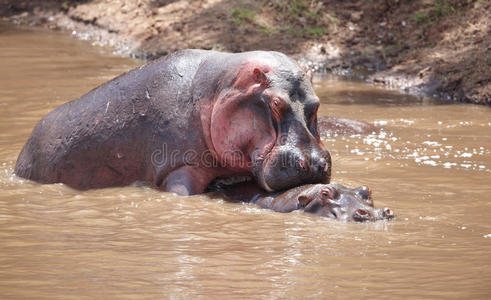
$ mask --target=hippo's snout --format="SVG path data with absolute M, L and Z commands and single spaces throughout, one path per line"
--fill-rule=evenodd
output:
M 322 178 L 320 182 L 328 183 L 330 179 L 331 161 L 330 153 L 325 149 L 321 148 L 313 152 L 310 159 L 311 165 L 310 163 L 311 170 L 313 174 L 318 174 Z
M 383 220 L 388 220 L 393 218 L 394 216 L 393 211 L 388 208 L 384 208 L 383 210 L 379 209 L 367 208 L 369 209 L 362 208 L 358 208 L 354 213 L 352 217 L 352 220 L 358 222 L 372 221 Z
M 388 220 L 394 218 L 394 213 L 390 208 L 386 207 L 383 209 L 375 209 L 373 205 L 373 201 L 371 197 L 371 191 L 367 187 L 363 186 L 363 187 L 358 188 L 354 194 L 354 198 L 345 200 L 348 206 L 352 206 L 354 211 L 351 217 L 353 221 L 360 222 L 371 221 L 384 220 Z
M 308 151 L 302 151 L 296 147 L 283 146 L 274 148 L 268 160 L 263 163 L 263 182 L 272 190 L 282 190 L 302 184 L 307 183 L 329 183 L 331 174 L 331 157 L 329 152 L 322 147 L 313 147 Z

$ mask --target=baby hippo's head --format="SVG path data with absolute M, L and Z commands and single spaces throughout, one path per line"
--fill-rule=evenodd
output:
M 374 208 L 373 202 L 370 189 L 365 186 L 353 189 L 348 188 L 338 184 L 315 184 L 306 190 L 298 195 L 298 201 L 304 207 L 304 211 L 318 215 L 335 219 L 342 221 L 351 221 L 360 222 L 382 220 L 393 219 L 394 215 L 390 208 L 378 209 Z

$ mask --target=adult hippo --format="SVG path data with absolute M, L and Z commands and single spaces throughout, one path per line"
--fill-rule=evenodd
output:
M 39 122 L 19 155 L 15 169 L 15 175 L 43 183 L 63 183 L 78 189 L 99 188 L 126 185 L 136 181 L 150 181 L 162 189 L 182 195 L 201 193 L 214 178 L 249 174 L 265 191 L 273 191 L 307 183 L 328 183 L 330 178 L 331 164 L 330 154 L 321 143 L 317 129 L 317 110 L 320 102 L 312 87 L 310 71 L 305 72 L 292 60 L 282 53 L 259 51 L 234 54 L 197 50 L 183 50 L 149 63 L 122 75 L 98 87 L 78 99 L 60 106 Z
M 225 187 L 218 185 L 213 187 L 218 195 L 230 201 L 237 202 L 250 202 L 259 205 L 260 207 L 270 209 L 279 212 L 287 213 L 296 210 L 302 210 L 309 213 L 342 221 L 351 221 L 360 222 L 392 219 L 394 216 L 393 212 L 388 208 L 380 209 L 375 209 L 373 202 L 371 191 L 368 187 L 364 186 L 352 189 L 339 184 L 308 184 L 292 188 L 282 192 L 267 193 L 259 189 L 254 185 L 244 183 Z

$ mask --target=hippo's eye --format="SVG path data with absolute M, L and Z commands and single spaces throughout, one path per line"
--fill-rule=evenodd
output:
M 322 197 L 326 199 L 334 199 L 335 193 L 335 192 L 332 188 L 328 187 L 326 187 L 322 189 L 321 192 Z
M 280 98 L 276 97 L 274 97 L 271 102 L 272 103 L 272 107 L 277 110 L 280 111 L 282 110 L 284 105 L 282 100 Z
M 275 108 L 279 108 L 280 106 L 280 100 L 276 98 L 273 100 L 273 104 Z
M 366 186 L 361 186 L 363 187 L 358 188 L 356 194 L 357 192 L 357 196 L 363 200 L 369 205 L 373 207 L 372 194 L 371 190 Z
M 278 97 L 274 97 L 271 101 L 271 109 L 276 120 L 279 121 L 285 107 L 284 102 L 279 98 Z
M 371 194 L 372 194 L 371 190 L 366 186 L 363 186 L 359 188 L 358 191 L 361 197 L 366 199 L 371 198 Z
M 318 102 L 313 104 L 307 105 L 306 106 L 305 115 L 307 122 L 308 120 L 308 125 L 309 129 L 313 135 L 314 136 L 318 137 L 317 122 L 317 113 L 319 106 Z

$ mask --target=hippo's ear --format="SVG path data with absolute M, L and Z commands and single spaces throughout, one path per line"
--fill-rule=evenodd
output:
M 263 71 L 258 68 L 254 68 L 253 73 L 253 80 L 257 83 L 261 84 L 261 86 L 267 86 L 269 83 L 269 81 L 266 75 Z
M 311 68 L 309 67 L 308 67 L 305 73 L 307 78 L 309 79 L 312 84 L 313 82 L 313 73 Z
M 300 205 L 300 206 L 304 208 L 311 202 L 312 198 L 307 195 L 303 194 L 302 194 L 297 197 L 299 198 L 297 198 Z

